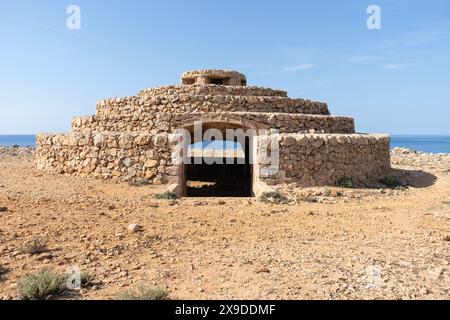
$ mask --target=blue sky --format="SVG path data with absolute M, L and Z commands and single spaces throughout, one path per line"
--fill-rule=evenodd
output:
M 250 84 L 287 90 L 292 97 L 304 97 L 328 102 L 332 114 L 354 116 L 359 132 L 384 132 L 396 134 L 450 134 L 450 0 L 347 1 L 237 1 L 156 1 L 82 0 L 60 1 L 55 0 L 25 1 L 1 1 L 0 10 L 0 134 L 33 134 L 37 132 L 63 132 L 68 130 L 72 116 L 94 114 L 96 101 L 109 97 L 134 95 L 143 88 L 178 83 L 180 74 L 187 70 L 199 68 L 218 68 L 235 69 L 246 74 Z M 81 30 L 70 31 L 66 27 L 66 7 L 76 3 L 81 9 Z M 368 30 L 366 9 L 371 3 L 381 7 L 382 30 Z

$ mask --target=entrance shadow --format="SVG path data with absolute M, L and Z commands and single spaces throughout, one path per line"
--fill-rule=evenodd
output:
M 234 182 L 232 183 L 214 182 L 189 181 L 187 187 L 187 196 L 190 197 L 251 197 L 251 191 L 248 184 L 244 183 Z

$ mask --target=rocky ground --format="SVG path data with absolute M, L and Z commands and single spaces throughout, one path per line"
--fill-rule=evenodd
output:
M 120 291 L 137 287 L 141 282 L 166 287 L 172 299 L 450 299 L 450 163 L 448 155 L 431 155 L 396 149 L 392 156 L 395 169 L 393 173 L 406 187 L 388 189 L 381 185 L 368 189 L 319 188 L 303 189 L 284 185 L 280 189 L 291 201 L 284 204 L 263 203 L 257 199 L 195 198 L 176 200 L 156 200 L 155 195 L 163 191 L 163 186 L 134 186 L 69 177 L 44 175 L 34 170 L 32 149 L 0 148 L 0 299 L 18 299 L 17 284 L 27 274 L 43 267 L 65 272 L 69 266 L 76 266 L 92 275 L 94 283 L 69 299 L 114 299 Z M 48 239 L 47 251 L 37 254 L 23 253 L 24 243 L 37 236 Z
M 450 168 L 450 154 L 445 153 L 437 154 L 433 154 L 402 148 L 394 148 L 391 153 L 391 162 L 395 165 L 408 165 L 417 167 L 421 167 L 426 166 L 428 169 L 442 171 L 449 174 Z

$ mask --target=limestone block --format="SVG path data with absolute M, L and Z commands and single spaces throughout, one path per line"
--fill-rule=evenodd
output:
M 140 135 L 136 137 L 135 142 L 136 145 L 141 146 L 150 144 L 151 139 L 150 135 Z
M 96 134 L 95 133 L 93 140 L 94 146 L 101 147 L 104 143 L 104 139 L 105 141 L 104 135 L 100 133 Z
M 119 137 L 118 142 L 118 146 L 122 149 L 131 149 L 133 146 L 133 137 L 129 134 L 121 134 Z
M 167 144 L 168 139 L 168 135 L 164 133 L 160 133 L 155 136 L 155 142 L 154 142 L 156 147 L 158 148 L 163 147 Z
M 147 168 L 153 168 L 158 166 L 159 165 L 159 161 L 151 159 L 149 159 L 144 163 L 144 167 Z

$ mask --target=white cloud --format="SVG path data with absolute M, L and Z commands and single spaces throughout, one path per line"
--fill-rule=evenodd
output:
M 308 70 L 313 68 L 316 66 L 313 64 L 302 64 L 298 65 L 285 67 L 283 67 L 283 71 L 288 72 L 296 72 L 304 70 Z
M 387 70 L 395 70 L 402 69 L 414 66 L 417 64 L 385 64 L 384 66 L 383 64 L 383 68 Z
M 365 62 L 372 61 L 381 60 L 381 58 L 373 56 L 367 55 L 356 55 L 350 58 L 351 63 L 352 62 Z
M 450 32 L 447 26 L 430 26 L 428 27 L 424 27 L 420 29 L 402 33 L 390 38 L 379 45 L 379 48 L 384 49 L 395 47 L 413 47 L 426 45 L 435 42 L 444 41 L 448 41 L 450 38 Z

